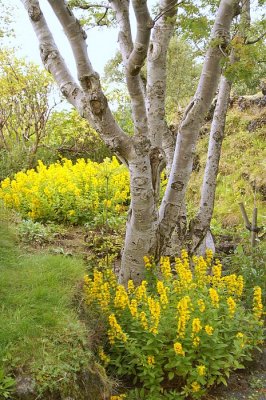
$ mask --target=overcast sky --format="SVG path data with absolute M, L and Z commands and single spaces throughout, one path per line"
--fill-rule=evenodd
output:
M 14 13 L 15 19 L 14 28 L 16 37 L 11 42 L 13 46 L 18 46 L 19 48 L 17 55 L 25 57 L 37 63 L 41 64 L 37 39 L 31 25 L 26 12 L 20 0 L 3 0 L 4 3 L 15 6 Z M 117 30 L 108 28 L 94 28 L 86 32 L 88 36 L 87 40 L 89 55 L 92 63 L 95 70 L 101 74 L 107 61 L 114 55 L 117 48 Z M 49 5 L 46 0 L 40 0 L 40 4 L 43 12 L 46 18 L 47 22 L 54 34 L 54 38 L 64 58 L 73 74 L 75 74 L 75 68 L 74 61 L 70 47 L 64 35 L 62 28 L 51 10 Z

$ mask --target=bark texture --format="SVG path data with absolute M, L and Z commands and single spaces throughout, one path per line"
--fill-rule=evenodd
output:
M 75 58 L 78 75 L 78 83 L 70 74 L 49 30 L 37 0 L 21 0 L 25 6 L 40 43 L 41 54 L 45 67 L 51 72 L 65 97 L 92 125 L 99 133 L 105 142 L 128 166 L 130 173 L 131 203 L 127 225 L 120 277 L 120 282 L 125 283 L 130 279 L 141 281 L 144 273 L 143 256 L 149 254 L 158 255 L 165 254 L 168 250 L 174 228 L 179 238 L 185 236 L 186 222 L 185 194 L 192 166 L 196 143 L 205 115 L 208 110 L 216 90 L 221 73 L 221 60 L 224 56 L 228 44 L 230 27 L 235 11 L 236 0 L 221 0 L 211 35 L 211 42 L 205 58 L 203 69 L 195 96 L 187 108 L 177 136 L 177 143 L 165 121 L 166 59 L 169 42 L 174 30 L 176 14 L 176 2 L 171 0 L 161 0 L 159 4 L 160 10 L 158 17 L 152 20 L 147 5 L 147 0 L 132 0 L 137 26 L 136 40 L 132 39 L 128 0 L 114 0 L 109 3 L 115 13 L 119 31 L 118 40 L 126 73 L 126 80 L 132 108 L 132 118 L 134 122 L 134 137 L 128 137 L 117 124 L 102 90 L 99 77 L 93 68 L 87 52 L 86 35 L 64 0 L 48 0 L 60 22 L 71 46 Z M 208 204 L 212 202 L 214 197 L 212 182 L 217 166 L 217 158 L 210 156 L 210 163 L 206 172 L 204 192 L 207 198 L 203 198 L 197 223 L 205 212 L 212 214 Z M 169 180 L 161 205 L 158 209 L 160 182 L 160 174 L 164 165 L 168 166 Z M 219 151 L 219 132 L 221 120 L 217 113 L 217 126 L 213 128 L 212 155 Z M 147 88 L 140 73 L 147 58 Z M 220 88 L 221 103 L 227 98 L 226 89 Z
M 192 169 L 194 155 L 199 132 L 214 95 L 217 88 L 221 72 L 221 60 L 224 56 L 224 51 L 228 44 L 230 36 L 230 28 L 235 12 L 235 6 L 236 2 L 233 0 L 222 0 L 218 10 L 211 36 L 211 43 L 207 52 L 204 63 L 202 72 L 196 93 L 192 101 L 187 108 L 178 133 L 174 156 L 173 163 L 166 190 L 159 212 L 159 222 L 160 238 L 158 252 L 159 255 L 164 253 L 168 245 L 176 224 L 185 196 L 187 186 Z

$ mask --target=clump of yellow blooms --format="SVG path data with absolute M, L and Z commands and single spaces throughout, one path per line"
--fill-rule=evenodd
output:
M 212 303 L 215 308 L 219 308 L 219 296 L 216 290 L 212 288 L 210 288 L 209 291 L 209 295 Z
M 183 349 L 182 344 L 179 342 L 175 342 L 174 345 L 174 350 L 177 355 L 181 355 L 184 356 L 185 354 L 184 350 Z
M 114 344 L 115 343 L 115 339 L 120 340 L 123 342 L 125 342 L 127 341 L 127 337 L 125 333 L 123 331 L 121 327 L 118 323 L 116 318 L 114 314 L 110 314 L 109 316 L 109 320 L 110 328 L 108 331 L 108 335 L 110 343 L 110 344 Z
M 212 252 L 208 251 L 205 257 L 189 257 L 185 250 L 173 261 L 165 257 L 161 259 L 158 266 L 151 257 L 143 257 L 147 273 L 146 278 L 138 286 L 130 279 L 126 286 L 119 285 L 114 274 L 111 270 L 101 271 L 95 270 L 91 277 L 84 276 L 84 295 L 86 304 L 100 311 L 106 320 L 107 326 L 108 344 L 104 350 L 101 346 L 98 350 L 98 357 L 105 366 L 119 367 L 118 371 L 123 377 L 123 359 L 130 376 L 137 374 L 137 382 L 148 391 L 150 375 L 152 390 L 158 381 L 158 397 L 167 389 L 160 386 L 160 382 L 165 382 L 165 370 L 169 377 L 169 383 L 176 376 L 175 384 L 181 376 L 185 383 L 178 393 L 184 393 L 184 398 L 189 395 L 193 398 L 199 398 L 210 384 L 218 382 L 225 368 L 224 360 L 228 351 L 230 358 L 242 361 L 243 354 L 249 355 L 249 349 L 261 343 L 262 337 L 261 319 L 263 314 L 263 309 L 260 286 L 255 287 L 252 308 L 252 313 L 244 309 L 241 298 L 244 286 L 243 278 L 234 274 L 223 276 L 221 263 L 213 258 Z M 227 375 L 234 367 L 233 363 L 228 368 Z M 111 399 L 124 398 L 120 396 L 111 396 Z M 248 317 L 242 319 L 246 312 Z M 217 369 L 211 368 L 214 363 Z
M 155 360 L 154 356 L 150 355 L 147 357 L 147 363 L 151 366 L 153 366 L 155 364 Z
M 111 160 L 107 158 L 101 163 L 92 162 L 91 160 L 78 159 L 75 164 L 71 160 L 64 159 L 60 162 L 45 166 L 40 160 L 36 170 L 31 169 L 25 172 L 19 172 L 15 175 L 13 181 L 8 178 L 3 181 L 0 186 L 0 199 L 2 199 L 6 207 L 15 209 L 25 218 L 29 218 L 33 220 L 46 221 L 79 223 L 90 222 L 100 213 L 104 213 L 107 210 L 115 215 L 124 213 L 126 209 L 125 205 L 129 199 L 129 176 L 126 167 L 120 165 L 117 159 L 114 156 Z M 107 189 L 107 180 L 108 182 L 108 192 Z
M 256 286 L 255 288 L 254 286 L 253 304 L 253 312 L 257 319 L 260 319 L 262 315 L 263 311 L 262 296 L 262 292 L 260 287 L 258 286 Z
M 230 296 L 227 300 L 228 310 L 229 308 L 229 313 L 230 317 L 233 317 L 235 313 L 236 309 L 236 303 L 234 299 Z

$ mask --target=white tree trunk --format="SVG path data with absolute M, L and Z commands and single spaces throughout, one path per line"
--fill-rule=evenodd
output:
M 120 281 L 124 283 L 130 278 L 139 281 L 143 278 L 144 269 L 143 256 L 149 254 L 162 254 L 170 242 L 172 233 L 179 221 L 177 232 L 182 235 L 183 228 L 180 221 L 185 219 L 184 197 L 192 166 L 194 153 L 199 131 L 216 89 L 221 72 L 220 63 L 228 42 L 230 25 L 235 11 L 234 6 L 237 0 L 221 0 L 211 36 L 211 43 L 206 55 L 203 69 L 197 91 L 184 116 L 178 135 L 174 153 L 174 139 L 166 124 L 164 106 L 165 98 L 166 60 L 167 48 L 173 30 L 176 10 L 175 3 L 170 0 L 161 0 L 160 5 L 161 11 L 156 21 L 152 21 L 148 9 L 146 0 L 133 0 L 133 6 L 137 24 L 137 35 L 134 43 L 132 38 L 129 15 L 129 0 L 113 0 L 110 4 L 115 13 L 119 29 L 118 39 L 126 72 L 126 79 L 132 106 L 132 116 L 135 128 L 133 138 L 128 137 L 116 123 L 102 90 L 98 74 L 94 71 L 87 52 L 86 37 L 79 23 L 68 8 L 65 0 L 48 0 L 62 26 L 72 48 L 76 63 L 78 75 L 78 84 L 72 77 L 57 47 L 49 30 L 37 0 L 21 0 L 25 6 L 39 41 L 43 63 L 52 74 L 67 99 L 92 125 L 99 133 L 107 145 L 128 165 L 130 173 L 131 202 L 120 276 Z M 159 177 L 165 154 L 169 170 L 172 163 L 168 185 L 158 214 Z M 147 57 L 149 52 L 147 67 L 147 93 L 139 73 Z M 151 42 L 150 36 L 153 28 Z

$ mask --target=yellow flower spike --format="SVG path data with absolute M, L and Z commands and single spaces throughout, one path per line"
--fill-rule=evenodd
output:
M 142 311 L 139 316 L 140 323 L 144 330 L 148 331 L 148 324 L 146 315 L 144 311 Z
M 147 361 L 148 365 L 153 366 L 155 365 L 155 359 L 153 355 L 150 355 L 147 357 Z
M 147 301 L 148 301 L 149 310 L 151 317 L 151 326 L 149 330 L 150 332 L 154 334 L 158 334 L 158 327 L 160 319 L 161 310 L 159 301 L 155 300 L 151 297 L 148 297 Z
M 210 288 L 209 291 L 209 295 L 211 299 L 212 304 L 215 308 L 219 308 L 219 296 L 216 290 L 212 288 Z
M 135 296 L 137 301 L 145 300 L 147 299 L 147 295 L 146 291 L 147 283 L 144 279 L 139 287 L 138 285 L 138 287 L 135 290 Z
M 110 314 L 108 318 L 110 327 L 111 329 L 108 330 L 108 336 L 110 344 L 114 344 L 115 343 L 115 339 L 120 340 L 123 342 L 125 342 L 127 341 L 127 337 L 125 333 L 123 331 L 121 327 L 118 323 L 116 318 L 114 314 Z
M 104 363 L 106 365 L 108 365 L 110 362 L 110 357 L 105 354 L 102 346 L 101 345 L 98 349 L 98 353 L 99 357 Z
M 129 280 L 127 285 L 128 289 L 128 293 L 131 294 L 133 294 L 135 289 L 134 283 L 133 280 Z
M 174 346 L 174 350 L 177 355 L 181 355 L 184 356 L 185 354 L 184 350 L 183 349 L 182 344 L 179 342 L 175 342 L 173 348 Z
M 199 299 L 197 302 L 200 312 L 204 313 L 202 312 L 204 312 L 206 308 L 205 303 L 202 299 Z
M 229 308 L 229 314 L 232 319 L 234 315 L 236 310 L 236 304 L 235 300 L 231 297 L 230 296 L 227 300 L 228 310 Z
M 237 285 L 236 293 L 238 297 L 242 297 L 241 296 L 243 292 L 244 286 L 244 280 L 242 275 L 239 275 L 237 279 L 238 287 Z
M 160 296 L 160 301 L 164 308 L 168 304 L 167 289 L 162 281 L 157 281 L 157 291 Z
M 133 318 L 137 318 L 138 314 L 138 304 L 136 300 L 137 299 L 132 299 L 129 304 L 128 306 L 131 314 Z
M 199 336 L 195 336 L 193 340 L 193 345 L 194 347 L 198 347 L 200 343 L 200 339 Z
M 178 302 L 177 306 L 178 314 L 178 325 L 177 330 L 178 336 L 182 338 L 185 336 L 185 332 L 187 323 L 190 318 L 190 310 L 191 300 L 189 296 L 185 296 Z
M 205 332 L 210 336 L 213 335 L 214 329 L 213 327 L 209 325 L 205 325 L 204 330 L 205 328 Z
M 206 249 L 206 253 L 205 251 L 206 256 L 205 258 L 207 263 L 208 263 L 209 266 L 212 262 L 213 258 L 213 251 L 210 249 Z
M 153 265 L 153 263 L 151 261 L 151 257 L 145 256 L 143 258 L 145 266 L 145 267 L 147 270 L 151 270 Z
M 161 257 L 160 264 L 160 268 L 163 276 L 166 280 L 172 277 L 172 275 L 170 261 L 169 257 Z
M 196 392 L 195 393 L 199 391 L 201 387 L 199 383 L 195 381 L 191 384 L 191 386 L 192 392 Z
M 123 285 L 118 285 L 116 289 L 116 292 L 114 301 L 114 305 L 116 308 L 124 310 L 128 304 L 129 302 L 128 295 Z
M 193 336 L 202 330 L 202 328 L 201 323 L 199 318 L 194 318 L 192 321 L 192 332 Z
M 197 366 L 197 371 L 199 376 L 205 376 L 206 374 L 206 369 L 205 365 L 201 365 Z
M 253 312 L 255 317 L 259 320 L 261 317 L 263 312 L 262 295 L 262 291 L 260 287 L 258 286 L 257 286 L 253 288 L 254 293 L 253 294 Z

